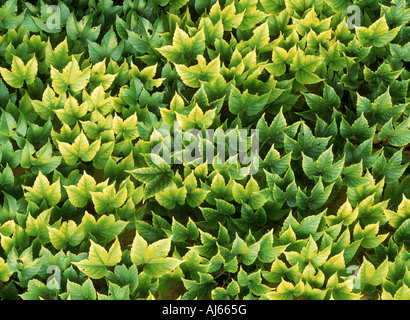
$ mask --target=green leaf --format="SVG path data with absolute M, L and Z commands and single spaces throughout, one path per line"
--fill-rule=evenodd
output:
M 316 161 L 302 153 L 302 167 L 304 171 L 309 178 L 316 181 L 318 177 L 321 176 L 323 181 L 329 183 L 335 181 L 340 175 L 342 171 L 344 163 L 344 159 L 342 159 L 337 162 L 333 164 L 333 153 L 331 148 L 329 148 L 321 154 Z
M 194 108 L 190 111 L 188 115 L 186 115 L 176 112 L 176 120 L 182 124 L 182 130 L 186 130 L 193 129 L 196 127 L 203 128 L 207 128 L 211 126 L 214 120 L 216 113 L 216 109 L 209 110 L 204 113 L 202 109 L 196 104 Z
M 35 80 L 37 73 L 38 67 L 38 63 L 35 56 L 25 65 L 21 58 L 13 55 L 13 58 L 11 66 L 11 71 L 4 68 L 0 68 L 1 75 L 7 84 L 14 88 L 22 88 L 25 81 L 28 84 L 32 84 Z
M 389 160 L 386 159 L 384 154 L 382 152 L 378 157 L 375 162 L 372 169 L 372 174 L 376 177 L 384 177 L 387 184 L 388 183 L 397 180 L 404 172 L 409 164 L 408 163 L 401 165 L 402 161 L 402 150 L 398 150 L 391 156 Z
M 55 92 L 51 89 L 48 84 L 43 93 L 42 101 L 30 99 L 33 107 L 36 113 L 44 120 L 53 119 L 55 114 L 55 110 L 64 108 L 66 100 L 66 96 L 62 95 L 56 96 Z
M 193 37 L 189 37 L 189 35 L 177 26 L 173 35 L 172 45 L 168 45 L 157 49 L 166 59 L 174 63 L 179 64 L 187 64 L 192 62 L 196 60 L 197 56 L 203 54 L 205 49 L 205 34 L 203 29 L 197 32 Z
M 90 235 L 98 241 L 102 243 L 103 242 L 109 242 L 115 239 L 115 237 L 119 236 L 125 228 L 128 223 L 125 221 L 120 220 L 116 221 L 114 215 L 103 215 L 98 218 L 98 220 L 92 215 L 87 212 L 85 212 L 81 223 L 79 227 L 82 228 L 84 235 Z
M 27 291 L 20 295 L 20 297 L 24 300 L 52 300 L 56 299 L 57 294 L 57 290 L 55 289 L 50 290 L 50 288 L 43 282 L 37 279 L 32 279 L 28 282 Z
M 37 204 L 41 204 L 42 201 L 46 201 L 49 206 L 53 206 L 57 205 L 61 198 L 61 192 L 60 177 L 52 185 L 40 170 L 39 173 L 34 183 L 33 187 L 23 186 L 26 191 L 25 197 L 26 195 L 27 200 L 32 201 Z
M 99 149 L 101 144 L 101 139 L 96 140 L 90 145 L 85 134 L 81 131 L 74 141 L 74 143 L 70 145 L 69 143 L 63 142 L 58 141 L 59 149 L 66 163 L 70 165 L 75 165 L 79 159 L 80 159 L 86 162 L 92 161 Z
M 9 279 L 13 273 L 9 268 L 7 263 L 5 262 L 3 258 L 0 257 L 0 281 L 4 282 L 8 282 L 9 280 Z
M 193 66 L 187 67 L 182 64 L 175 64 L 176 70 L 178 74 L 181 78 L 184 84 L 190 87 L 195 88 L 199 88 L 203 82 L 212 82 L 216 80 L 219 75 L 220 71 L 220 61 L 219 56 L 207 64 L 205 58 L 200 54 L 196 57 L 198 64 Z
M 362 290 L 372 290 L 368 287 L 375 287 L 382 284 L 383 280 L 387 275 L 388 271 L 388 261 L 387 259 L 376 269 L 371 262 L 369 262 L 364 256 L 363 261 L 358 272 L 358 277 L 360 280 L 360 286 Z
M 285 152 L 288 153 L 292 152 L 292 159 L 297 160 L 302 157 L 302 152 L 307 156 L 311 157 L 313 159 L 317 159 L 322 153 L 325 150 L 329 140 L 330 140 L 330 137 L 321 137 L 315 138 L 312 133 L 310 129 L 306 124 L 302 123 L 301 128 L 296 140 L 285 134 L 284 138 L 284 142 Z
M 130 300 L 130 290 L 128 285 L 121 287 L 116 284 L 109 282 L 108 287 L 108 295 L 106 295 L 98 293 L 98 300 Z
M 50 41 L 48 41 L 45 49 L 45 61 L 48 67 L 52 66 L 57 69 L 61 70 L 72 60 L 68 53 L 68 47 L 67 38 L 65 38 L 65 39 L 55 46 L 54 50 L 51 45 Z
M 64 186 L 67 192 L 69 200 L 75 207 L 82 208 L 86 206 L 91 196 L 90 192 L 95 191 L 101 191 L 107 187 L 108 181 L 97 184 L 93 177 L 84 172 L 79 181 L 77 185 Z
M 3 28 L 10 29 L 14 29 L 18 28 L 19 25 L 21 25 L 24 19 L 25 15 L 25 10 L 19 14 L 17 14 L 18 8 L 17 0 L 7 0 L 0 9 L 0 15 L 2 18 L 0 22 L 0 27 Z
M 388 236 L 388 234 L 378 235 L 379 229 L 379 222 L 373 224 L 369 224 L 364 227 L 364 229 L 362 229 L 359 222 L 355 225 L 353 232 L 353 236 L 354 240 L 358 240 L 361 239 L 361 246 L 367 249 L 371 249 L 376 247 L 382 243 Z
M 119 208 L 124 204 L 127 198 L 127 190 L 125 186 L 121 188 L 116 192 L 115 187 L 114 183 L 102 189 L 102 191 L 89 191 L 93 203 L 95 207 L 95 211 L 99 214 L 110 213 Z
M 88 259 L 85 259 L 78 262 L 73 262 L 78 268 L 88 276 L 94 279 L 101 279 L 106 275 L 108 270 L 107 267 L 114 266 L 121 261 L 122 253 L 118 239 L 116 240 L 107 252 L 105 248 L 97 244 L 90 239 L 91 245 L 89 252 Z
M 108 271 L 106 278 L 109 282 L 117 285 L 121 287 L 128 286 L 131 294 L 135 293 L 138 287 L 138 271 L 136 266 L 134 265 L 127 269 L 126 265 L 116 265 L 114 271 Z
M 268 13 L 273 14 L 278 14 L 283 11 L 286 7 L 285 0 L 261 0 L 261 3 L 262 5 Z
M 386 17 L 384 15 L 370 26 L 368 28 L 364 27 L 358 27 L 356 30 L 358 39 L 363 47 L 368 47 L 372 46 L 377 48 L 385 46 L 389 43 L 395 38 L 399 31 L 401 27 L 394 28 L 390 30 L 386 21 Z
M 290 66 L 290 71 L 295 72 L 295 77 L 298 82 L 302 84 L 314 84 L 323 80 L 317 75 L 314 72 L 319 66 L 322 62 L 323 58 L 312 55 L 305 55 L 304 51 L 298 50 L 295 56 L 293 61 Z
M 102 61 L 106 58 L 111 58 L 115 61 L 118 61 L 121 57 L 124 46 L 124 42 L 122 41 L 118 44 L 117 38 L 113 28 L 110 28 L 108 32 L 104 36 L 101 41 L 101 45 L 87 39 L 91 63 L 96 63 Z
M 380 131 L 378 137 L 379 141 L 384 139 L 387 138 L 389 143 L 394 146 L 398 147 L 402 147 L 410 143 L 410 116 L 393 128 L 392 118 L 386 123 L 384 125 Z
M 48 229 L 47 228 L 50 221 L 51 211 L 51 209 L 47 209 L 49 210 L 46 210 L 41 213 L 35 218 L 30 214 L 28 215 L 26 223 L 26 227 L 25 232 L 26 230 L 27 235 L 37 237 L 39 237 L 40 242 L 44 244 L 48 243 L 50 241 Z
M 298 205 L 301 209 L 305 209 L 310 208 L 308 209 L 314 210 L 318 209 L 325 204 L 328 199 L 333 188 L 334 182 L 328 186 L 324 188 L 321 177 L 319 177 L 318 181 L 311 191 L 309 197 L 299 186 L 296 196 L 296 200 Z
M 270 93 L 267 93 L 260 96 L 256 95 L 250 94 L 247 89 L 243 92 L 239 91 L 236 87 L 233 87 L 230 93 L 229 98 L 229 111 L 234 114 L 241 116 L 247 115 L 248 116 L 254 116 L 261 112 L 266 105 L 269 99 Z
M 69 280 L 67 280 L 67 299 L 74 300 L 96 300 L 96 292 L 93 283 L 91 279 L 87 279 L 82 285 L 72 282 Z
M 176 205 L 183 205 L 185 202 L 187 194 L 187 191 L 185 187 L 182 187 L 178 188 L 173 182 L 172 184 L 163 190 L 155 194 L 155 198 L 158 202 L 161 205 L 170 210 L 175 208 Z
M 334 215 L 330 215 L 326 216 L 326 218 L 327 222 L 331 225 L 336 225 L 342 222 L 345 226 L 351 225 L 352 223 L 356 221 L 357 218 L 359 213 L 359 209 L 358 207 L 353 210 L 352 206 L 351 205 L 347 200 L 338 210 L 335 216 Z
M 86 87 L 89 81 L 91 73 L 91 68 L 87 67 L 81 71 L 77 61 L 73 56 L 71 61 L 65 66 L 61 73 L 57 69 L 52 66 L 51 67 L 50 75 L 52 80 L 52 85 L 55 92 L 60 95 L 66 93 L 69 89 L 73 94 L 77 93 Z
M 96 41 L 100 33 L 101 25 L 96 26 L 92 27 L 93 21 L 92 15 L 86 15 L 78 22 L 75 17 L 74 12 L 72 12 L 68 18 L 66 26 L 67 35 L 71 40 L 75 40 L 80 39 L 82 46 L 86 46 L 88 41 Z
M 136 235 L 133 241 L 131 249 L 131 261 L 137 266 L 144 265 L 143 270 L 146 274 L 152 277 L 160 277 L 163 275 L 171 272 L 180 265 L 183 261 L 175 258 L 167 257 L 171 247 L 171 238 L 163 239 L 157 241 L 149 245 L 136 231 Z
M 237 28 L 242 22 L 244 16 L 244 12 L 237 12 L 235 7 L 235 3 L 232 3 L 226 6 L 221 11 L 221 7 L 218 0 L 210 9 L 209 12 L 209 16 L 214 24 L 221 20 L 225 31 L 232 31 L 233 28 Z
M 331 114 L 332 116 L 333 109 L 339 109 L 341 101 L 337 95 L 334 89 L 325 82 L 323 92 L 323 98 L 317 95 L 309 93 L 304 94 L 305 98 L 306 98 L 306 102 L 311 109 L 320 117 L 325 120 L 330 120 Z
M 83 230 L 72 220 L 64 221 L 58 228 L 52 227 L 48 227 L 49 236 L 52 244 L 57 250 L 61 250 L 65 249 L 69 245 L 74 247 L 80 244 L 84 237 Z
M 394 240 L 399 244 L 403 243 L 407 245 L 410 243 L 410 236 L 409 238 L 410 230 L 410 219 L 408 219 L 404 221 L 396 231 L 394 234 Z
M 407 196 L 403 195 L 403 198 L 398 207 L 397 211 L 387 210 L 385 212 L 386 217 L 390 225 L 394 228 L 399 228 L 402 223 L 409 218 L 410 218 L 410 200 L 405 197 Z
M 133 169 L 134 170 L 127 170 L 134 178 L 146 184 L 144 192 L 144 198 L 147 199 L 153 196 L 157 193 L 165 189 L 169 185 L 170 185 L 174 177 L 174 173 L 171 168 L 169 164 L 167 164 L 155 154 L 145 155 L 145 159 L 147 160 L 149 167 Z

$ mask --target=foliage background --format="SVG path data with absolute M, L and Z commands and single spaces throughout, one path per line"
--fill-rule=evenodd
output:
M 409 1 L 339 0 L 214 0 L 60 1 L 0 1 L 0 148 L 0 298 L 5 299 L 392 299 L 409 300 L 410 184 L 408 175 L 409 145 L 410 14 Z M 163 128 L 173 131 L 174 120 L 182 121 L 183 129 L 217 129 L 222 139 L 227 129 L 259 129 L 260 165 L 256 175 L 242 175 L 238 165 L 185 163 L 154 165 L 149 155 Z M 360 27 L 348 29 L 348 5 L 360 9 Z M 165 137 L 164 145 L 172 146 L 174 140 Z M 198 141 L 204 146 L 214 141 Z

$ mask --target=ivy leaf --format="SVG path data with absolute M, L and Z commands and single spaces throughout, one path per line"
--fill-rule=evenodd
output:
M 387 123 L 386 122 L 380 131 L 378 137 L 379 141 L 387 138 L 390 144 L 397 147 L 401 147 L 405 146 L 410 143 L 410 117 L 407 118 L 397 125 L 398 126 L 393 127 L 393 121 L 392 117 Z
M 122 41 L 118 44 L 117 38 L 113 28 L 110 28 L 108 32 L 104 36 L 101 41 L 101 45 L 87 39 L 91 63 L 96 63 L 102 61 L 107 58 L 111 58 L 112 60 L 117 61 L 121 58 L 124 46 L 124 42 Z
M 381 11 L 386 18 L 386 22 L 390 25 L 397 26 L 403 26 L 407 24 L 410 20 L 410 8 L 406 8 L 408 5 L 405 0 L 395 0 L 391 2 L 395 5 L 387 6 L 381 4 Z
M 81 71 L 77 61 L 73 55 L 71 62 L 68 63 L 61 73 L 57 69 L 52 66 L 51 67 L 50 75 L 52 80 L 52 85 L 55 92 L 60 95 L 64 94 L 69 90 L 74 94 L 80 91 L 85 88 L 89 81 L 91 73 L 91 69 L 90 66 Z
M 379 222 L 373 224 L 369 224 L 364 227 L 364 229 L 362 229 L 359 222 L 357 222 L 354 228 L 353 232 L 353 236 L 354 240 L 358 240 L 361 239 L 361 246 L 367 249 L 371 249 L 376 247 L 379 245 L 387 238 L 388 234 L 380 235 L 378 235 L 379 229 Z
M 98 300 L 130 300 L 130 290 L 128 285 L 121 287 L 116 284 L 109 282 L 108 283 L 108 295 L 106 295 L 98 293 Z
M 283 113 L 282 107 L 269 126 L 265 119 L 265 113 L 257 123 L 256 127 L 259 131 L 259 139 L 262 144 L 266 144 L 266 143 L 274 145 L 277 148 L 284 148 L 284 143 L 285 135 L 290 136 L 288 137 L 293 138 L 301 122 L 297 122 L 287 127 L 287 123 Z
M 55 249 L 59 250 L 63 250 L 69 245 L 75 247 L 80 244 L 84 237 L 83 230 L 72 220 L 64 221 L 59 228 L 51 227 L 47 227 L 48 229 L 50 240 Z
M 49 174 L 60 165 L 61 161 L 61 156 L 52 156 L 53 152 L 52 145 L 49 140 L 46 144 L 41 147 L 41 149 L 36 152 L 34 156 L 30 154 L 30 161 L 31 173 L 36 174 L 41 171 L 44 174 Z
M 262 236 L 262 237 L 259 242 L 260 242 L 260 249 L 258 253 L 258 258 L 261 262 L 266 263 L 270 263 L 277 260 L 278 257 L 285 251 L 288 246 L 289 245 L 277 246 L 273 246 L 273 233 L 272 229 L 271 231 Z
M 196 127 L 203 128 L 207 128 L 211 126 L 213 122 L 216 115 L 216 109 L 209 110 L 204 113 L 202 109 L 196 104 L 192 110 L 191 110 L 187 116 L 183 114 L 176 111 L 176 120 L 182 124 L 182 130 L 186 130 L 193 129 Z
M 283 279 L 282 279 L 276 290 L 277 291 L 270 292 L 266 295 L 269 299 L 278 300 L 293 300 L 295 296 L 296 297 L 301 296 L 304 291 L 305 287 L 304 283 L 300 280 L 295 286 L 294 284 Z
M 25 65 L 23 61 L 20 57 L 13 55 L 13 58 L 11 66 L 11 71 L 0 67 L 0 72 L 2 77 L 5 81 L 9 85 L 14 88 L 19 88 L 23 87 L 24 82 L 31 85 L 35 81 L 37 73 L 38 68 L 38 64 L 37 60 L 35 56 Z
M 306 102 L 313 112 L 314 112 L 321 118 L 325 120 L 330 120 L 333 110 L 339 108 L 341 102 L 340 98 L 336 94 L 335 90 L 326 83 L 325 82 L 323 92 L 323 98 L 317 95 L 309 93 L 304 94 L 305 98 L 306 98 Z
M 259 209 L 265 204 L 267 200 L 260 191 L 260 188 L 256 180 L 251 176 L 251 177 L 245 186 L 242 185 L 234 181 L 232 188 L 232 193 L 234 200 L 238 203 L 248 203 L 251 208 L 255 210 Z
M 372 46 L 377 48 L 382 47 L 386 45 L 392 41 L 397 35 L 401 27 L 397 27 L 393 29 L 389 30 L 385 15 L 384 14 L 381 18 L 376 21 L 370 26 L 368 28 L 364 27 L 357 27 L 356 31 L 358 39 L 363 47 L 370 47 Z
M 42 101 L 30 99 L 32 105 L 36 113 L 44 120 L 53 119 L 55 115 L 56 110 L 64 108 L 66 100 L 67 100 L 66 95 L 56 95 L 54 91 L 53 91 L 48 84 L 43 93 Z
M 107 180 L 104 182 L 97 184 L 93 177 L 84 172 L 79 181 L 77 185 L 66 185 L 64 186 L 67 192 L 68 197 L 70 201 L 74 206 L 78 208 L 82 208 L 86 206 L 91 196 L 90 192 L 98 191 L 102 191 L 106 188 L 108 184 Z
M 250 94 L 247 89 L 243 92 L 239 91 L 236 87 L 233 87 L 230 93 L 229 98 L 229 111 L 234 114 L 241 116 L 245 114 L 248 116 L 254 116 L 261 112 L 266 105 L 270 96 L 270 92 L 262 95 L 261 96 Z
M 10 277 L 13 273 L 9 268 L 7 263 L 5 262 L 3 258 L 0 258 L 0 281 L 4 282 L 8 282 L 8 281 Z
M 385 210 L 385 214 L 388 221 L 390 225 L 394 228 L 399 228 L 402 223 L 406 220 L 410 218 L 410 200 L 405 197 L 407 196 L 403 196 L 403 198 L 398 207 L 397 211 L 387 210 Z
M 209 14 L 210 18 L 214 24 L 221 20 L 225 31 L 232 31 L 233 28 L 237 28 L 242 22 L 244 16 L 244 12 L 237 12 L 234 2 L 226 6 L 221 11 L 221 7 L 218 0 L 210 9 Z
M 101 25 L 93 27 L 92 25 L 93 19 L 93 15 L 87 15 L 83 17 L 80 21 L 77 21 L 73 11 L 68 18 L 66 26 L 67 35 L 71 40 L 75 40 L 80 39 L 82 46 L 87 46 L 87 41 L 96 41 L 100 33 Z
M 273 14 L 278 14 L 283 11 L 286 7 L 285 0 L 261 0 L 261 3 L 264 8 L 268 13 Z
M 177 25 L 174 33 L 173 38 L 172 45 L 168 45 L 157 49 L 166 59 L 174 63 L 179 64 L 187 64 L 192 62 L 196 60 L 197 56 L 203 54 L 205 49 L 205 34 L 203 28 L 195 34 L 192 38 Z
M 17 0 L 7 0 L 0 9 L 0 15 L 2 18 L 0 21 L 0 26 L 3 30 L 3 28 L 10 29 L 16 29 L 23 22 L 25 15 L 25 10 L 19 14 L 17 16 L 18 7 Z
M 298 50 L 290 66 L 290 71 L 295 71 L 295 77 L 298 82 L 302 84 L 314 84 L 323 80 L 317 75 L 314 72 L 319 66 L 322 62 L 324 58 L 312 55 L 305 55 L 304 51 Z
M 26 222 L 26 231 L 27 235 L 36 237 L 38 236 L 41 243 L 45 244 L 49 242 L 50 240 L 48 231 L 47 227 L 50 221 L 51 211 L 51 209 L 47 209 L 41 213 L 35 218 L 30 214 L 29 215 Z
M 185 179 L 184 184 L 184 185 L 186 192 L 186 201 L 189 206 L 193 207 L 197 207 L 202 204 L 202 203 L 205 199 L 209 191 L 204 190 L 200 188 L 197 188 L 197 181 L 195 177 L 194 172 L 193 172 Z
M 284 142 L 285 152 L 288 153 L 292 152 L 292 159 L 298 160 L 302 157 L 302 153 L 314 159 L 318 158 L 326 148 L 330 137 L 321 137 L 315 138 L 312 133 L 310 129 L 307 125 L 303 123 L 299 133 L 296 140 L 292 139 L 292 138 L 285 134 L 284 138 Z
M 381 153 L 375 162 L 372 168 L 372 173 L 374 177 L 384 177 L 386 182 L 391 182 L 396 180 L 403 174 L 407 167 L 408 167 L 409 163 L 401 165 L 402 159 L 402 150 L 397 150 L 391 157 L 388 161 L 383 153 Z
M 264 169 L 271 173 L 281 175 L 290 167 L 291 155 L 292 154 L 288 154 L 282 157 L 281 157 L 279 152 L 275 149 L 273 143 L 271 148 L 266 155 L 264 160 L 261 161 L 260 166 L 261 169 Z
M 346 10 L 351 2 L 352 1 L 338 0 L 325 0 L 325 1 L 335 12 L 346 11 Z
M 190 87 L 195 88 L 199 88 L 203 82 L 212 82 L 216 80 L 220 73 L 220 61 L 219 56 L 213 60 L 207 65 L 204 56 L 200 54 L 196 57 L 198 64 L 193 66 L 187 67 L 182 64 L 175 64 L 176 70 L 178 74 L 181 78 L 184 84 Z
M 290 65 L 292 62 L 295 55 L 297 51 L 297 47 L 295 46 L 290 49 L 287 51 L 283 48 L 279 46 L 274 46 L 272 49 L 272 64 L 268 64 L 268 65 L 264 67 L 273 75 L 278 77 L 282 75 L 286 72 L 286 64 Z
M 137 266 L 143 265 L 143 271 L 148 275 L 152 277 L 160 277 L 163 275 L 171 272 L 180 265 L 183 261 L 175 258 L 167 257 L 171 247 L 171 238 L 163 239 L 157 241 L 149 245 L 141 236 L 137 230 L 131 249 L 131 261 Z
M 352 206 L 351 205 L 347 200 L 338 210 L 335 216 L 333 215 L 326 216 L 326 219 L 330 226 L 331 225 L 336 225 L 340 223 L 341 223 L 346 226 L 350 225 L 354 222 L 355 222 L 358 216 L 359 212 L 359 208 L 357 207 L 353 210 Z
M 82 161 L 88 162 L 92 160 L 95 156 L 99 149 L 101 144 L 101 139 L 96 140 L 90 145 L 84 133 L 81 131 L 80 133 L 74 141 L 74 143 L 70 145 L 69 143 L 63 142 L 58 141 L 59 149 L 66 163 L 70 165 L 75 165 L 79 159 L 84 160 Z
M 71 282 L 68 278 L 67 283 L 67 299 L 74 300 L 97 300 L 97 295 L 92 281 L 90 278 L 85 281 L 81 285 L 74 282 Z
M 50 183 L 47 178 L 40 170 L 34 183 L 33 187 L 23 186 L 23 189 L 27 191 L 25 195 L 28 201 L 32 201 L 39 205 L 42 201 L 46 201 L 49 206 L 53 206 L 57 205 L 61 198 L 61 191 L 60 178 L 57 179 L 57 181 L 51 184 Z
M 78 103 L 77 99 L 72 96 L 69 94 L 68 98 L 66 99 L 64 104 L 64 108 L 55 110 L 55 113 L 62 123 L 65 123 L 71 126 L 75 124 L 77 120 L 78 120 L 85 116 L 87 112 L 87 108 L 83 102 L 80 106 Z
M 137 52 L 158 55 L 156 51 L 152 49 L 161 46 L 163 42 L 161 35 L 164 31 L 163 24 L 161 20 L 156 20 L 153 26 L 147 19 L 139 16 L 139 19 L 136 32 L 128 30 L 126 30 L 128 36 L 128 40 Z M 127 25 L 125 28 L 127 29 Z
M 321 154 L 316 161 L 302 153 L 302 167 L 307 176 L 311 179 L 317 180 L 318 176 L 321 176 L 324 182 L 332 182 L 336 180 L 340 175 L 342 171 L 344 163 L 344 159 L 342 159 L 337 162 L 333 164 L 333 153 L 331 148 L 329 148 Z
M 171 168 L 169 164 L 166 163 L 156 155 L 152 154 L 149 154 L 144 156 L 149 166 L 149 167 L 133 169 L 134 170 L 126 170 L 126 172 L 130 173 L 134 178 L 146 184 L 144 192 L 144 198 L 147 199 L 153 196 L 157 193 L 165 189 L 172 182 L 174 177 L 174 173 Z
M 384 62 L 384 63 L 380 65 L 378 69 L 375 71 L 373 71 L 365 66 L 364 71 L 363 70 L 365 81 L 366 81 L 370 84 L 378 85 L 383 84 L 387 86 L 391 85 L 393 81 L 399 77 L 403 70 L 399 70 L 393 71 L 389 63 Z
M 398 245 L 403 243 L 406 245 L 408 245 L 410 243 L 410 239 L 409 235 L 410 231 L 410 219 L 405 220 L 396 231 L 394 234 L 394 239 Z
M 187 194 L 187 190 L 184 186 L 179 188 L 177 186 L 174 182 L 172 184 L 163 190 L 155 194 L 155 198 L 158 202 L 161 205 L 170 210 L 175 208 L 176 205 L 183 205 L 185 202 Z
M 369 127 L 368 122 L 363 113 L 361 113 L 360 117 L 356 119 L 352 125 L 347 122 L 343 116 L 340 125 L 340 133 L 343 138 L 350 138 L 355 137 L 358 141 L 363 142 L 366 140 L 373 138 L 376 128 L 376 126 Z
M 134 294 L 138 287 L 138 271 L 135 265 L 132 265 L 129 269 L 124 265 L 116 265 L 114 271 L 108 271 L 106 278 L 108 281 L 122 287 L 129 286 L 129 290 L 131 294 Z
M 319 177 L 318 181 L 311 191 L 310 195 L 307 195 L 299 186 L 296 196 L 296 200 L 298 205 L 301 209 L 305 209 L 310 208 L 308 209 L 314 210 L 318 209 L 325 204 L 328 199 L 333 188 L 334 182 L 326 187 L 323 186 L 322 179 L 323 178 Z
M 106 187 L 101 191 L 91 191 L 89 192 L 91 196 L 95 209 L 98 214 L 103 214 L 107 212 L 111 212 L 116 209 L 120 208 L 125 202 L 127 198 L 127 190 L 124 185 L 117 193 L 115 190 L 115 186 L 116 185 L 112 184 Z
M 108 271 L 108 267 L 117 265 L 121 260 L 122 256 L 122 252 L 118 238 L 117 238 L 108 251 L 103 247 L 90 240 L 91 244 L 89 252 L 88 259 L 85 259 L 78 262 L 73 262 L 77 267 L 89 277 L 95 279 L 101 279 L 106 275 Z
M 20 295 L 23 300 L 51 300 L 56 299 L 58 289 L 54 289 L 50 290 L 50 288 L 43 282 L 37 279 L 31 279 L 28 283 L 27 287 L 27 291 Z
M 86 110 L 91 111 L 97 110 L 100 114 L 105 115 L 109 114 L 113 109 L 113 102 L 111 97 L 106 97 L 106 93 L 104 90 L 104 86 L 101 84 L 95 88 L 90 95 L 86 92 L 84 92 L 84 99 L 87 107 L 84 106 L 82 109 Z
M 62 70 L 72 59 L 70 55 L 69 57 L 68 51 L 69 53 L 68 47 L 67 38 L 66 38 L 62 41 L 53 49 L 49 39 L 45 48 L 45 61 L 48 67 L 52 66 L 57 69 Z
M 376 287 L 381 284 L 386 277 L 388 272 L 388 261 L 387 259 L 376 269 L 372 263 L 368 261 L 364 256 L 363 261 L 358 272 L 358 278 L 360 281 L 360 286 L 363 291 L 372 291 L 371 287 Z

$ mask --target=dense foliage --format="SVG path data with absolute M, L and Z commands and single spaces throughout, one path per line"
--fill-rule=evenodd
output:
M 410 181 L 408 174 L 410 131 L 410 0 L 126 0 L 115 3 L 110 0 L 42 0 L 38 1 L 2 0 L 0 8 L 0 299 L 223 299 L 410 299 Z M 222 151 L 224 161 L 204 161 L 204 149 L 216 151 L 215 140 L 227 142 Z M 233 135 L 253 162 L 246 164 L 231 154 Z M 256 139 L 259 147 L 256 154 L 250 148 Z M 177 130 L 184 131 L 184 139 L 177 141 Z M 199 157 L 190 157 L 195 150 L 201 151 Z M 152 153 L 160 145 L 161 154 Z

